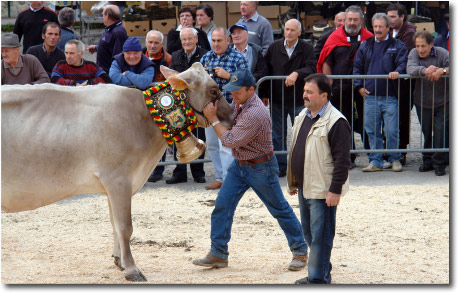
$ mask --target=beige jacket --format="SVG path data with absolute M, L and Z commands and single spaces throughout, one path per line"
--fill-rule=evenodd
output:
M 334 165 L 330 146 L 327 137 L 330 130 L 336 121 L 341 118 L 345 118 L 336 108 L 329 104 L 323 115 L 312 127 L 307 137 L 305 151 L 303 194 L 304 198 L 309 199 L 325 199 L 328 193 L 329 188 L 331 184 Z M 290 192 L 299 189 L 297 181 L 291 170 L 291 157 L 297 138 L 297 136 L 306 116 L 307 107 L 299 113 L 295 120 L 292 130 L 292 139 L 288 157 L 287 172 L 287 190 Z M 348 191 L 349 183 L 348 178 L 342 188 L 341 197 Z

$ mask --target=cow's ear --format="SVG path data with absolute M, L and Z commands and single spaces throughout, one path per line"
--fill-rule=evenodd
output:
M 188 83 L 183 79 L 176 77 L 173 76 L 168 79 L 168 80 L 171 86 L 176 90 L 181 91 L 185 89 L 190 87 Z
M 162 65 L 160 67 L 161 74 L 162 73 L 166 79 L 169 79 L 171 77 L 179 74 L 179 72 Z

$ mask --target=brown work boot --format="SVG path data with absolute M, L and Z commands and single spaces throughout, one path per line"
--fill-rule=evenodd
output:
M 206 190 L 213 190 L 221 188 L 222 184 L 222 182 L 218 181 L 214 181 L 213 183 L 205 187 Z
M 195 265 L 208 267 L 215 268 L 223 268 L 228 266 L 228 260 L 223 259 L 215 256 L 209 253 L 203 258 L 194 260 L 191 262 Z
M 294 255 L 292 260 L 288 268 L 289 270 L 294 271 L 298 271 L 304 268 L 306 265 L 308 257 L 308 255 Z

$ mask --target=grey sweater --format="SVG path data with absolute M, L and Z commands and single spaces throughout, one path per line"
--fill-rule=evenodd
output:
M 420 79 L 416 79 L 415 83 L 414 104 L 417 106 L 422 106 L 425 108 L 430 109 L 442 106 L 449 102 L 449 88 L 450 79 L 442 77 L 437 81 L 433 83 L 424 78 Z M 420 58 L 416 48 L 413 48 L 409 53 L 407 65 L 407 74 L 414 76 L 425 76 L 424 71 L 431 65 L 441 68 L 449 67 L 449 52 L 443 48 L 437 47 L 433 47 L 435 54 L 430 55 L 428 58 Z
M 26 54 L 19 57 L 21 62 L 18 65 L 18 73 L 14 73 L 6 63 L 2 59 L 1 76 L 1 84 L 28 84 L 51 83 L 48 75 L 38 59 L 32 55 Z

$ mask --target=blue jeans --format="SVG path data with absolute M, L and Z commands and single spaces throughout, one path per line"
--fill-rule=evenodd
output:
M 384 132 L 386 139 L 387 149 L 398 149 L 399 139 L 398 107 L 398 101 L 396 97 L 390 96 L 377 96 L 369 95 L 365 98 L 364 111 L 364 127 L 369 139 L 370 149 L 384 149 L 381 120 L 384 120 Z M 383 162 L 382 153 L 369 153 L 369 162 L 379 168 L 383 168 Z M 401 159 L 401 153 L 387 153 L 388 161 L 391 162 Z
M 287 150 L 287 118 L 289 114 L 292 126 L 294 124 L 294 118 L 304 109 L 304 105 L 289 105 L 291 106 L 285 105 L 283 108 L 282 105 L 275 104 L 271 104 L 272 114 L 272 139 L 275 152 L 276 151 L 283 151 Z M 279 170 L 282 171 L 286 171 L 287 167 L 287 154 L 283 155 L 277 155 Z
M 254 166 L 240 164 L 236 159 L 230 166 L 226 177 L 216 199 L 215 206 L 211 216 L 211 254 L 220 258 L 227 259 L 229 254 L 227 245 L 231 237 L 231 228 L 235 211 L 238 203 L 246 191 L 251 187 L 265 205 L 273 217 L 276 218 L 286 237 L 290 248 L 294 255 L 303 255 L 307 254 L 307 247 L 302 232 L 300 223 L 291 207 L 283 195 L 278 176 L 278 164 L 274 155 L 270 160 L 260 163 L 254 164 Z
M 325 199 L 305 199 L 303 196 L 303 189 L 298 189 L 298 197 L 302 227 L 306 243 L 310 248 L 308 260 L 308 283 L 325 283 L 329 284 L 331 281 L 331 275 L 332 265 L 330 261 L 332 247 L 335 234 L 336 216 L 336 206 L 328 207 Z
M 234 159 L 232 155 L 231 149 L 224 147 L 215 132 L 212 126 L 205 129 L 206 143 L 208 153 L 211 160 L 213 164 L 215 169 L 215 173 L 216 181 L 222 182 L 226 176 L 227 170 Z

